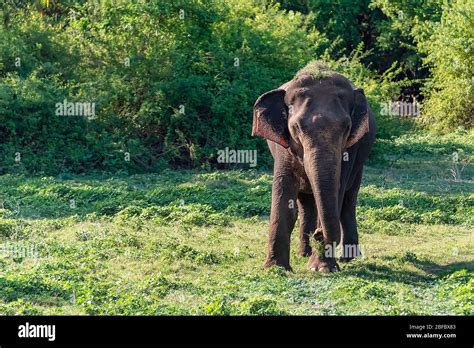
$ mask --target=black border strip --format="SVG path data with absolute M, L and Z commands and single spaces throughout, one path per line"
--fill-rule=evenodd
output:
M 434 316 L 398 317 L 393 316 L 377 317 L 350 316 L 342 317 L 327 316 L 313 317 L 149 317 L 130 316 L 126 317 L 96 316 L 56 316 L 0 317 L 0 347 L 5 348 L 17 345 L 47 346 L 95 344 L 102 345 L 140 345 L 147 344 L 199 346 L 217 344 L 221 345 L 238 344 L 277 345 L 294 346 L 300 344 L 309 344 L 319 346 L 320 344 L 352 346 L 378 344 L 407 344 L 419 346 L 436 346 L 441 345 L 474 347 L 474 317 L 448 316 Z M 37 325 L 55 325 L 56 338 L 54 342 L 50 342 L 45 338 L 18 338 L 19 326 L 27 323 Z M 456 334 L 456 338 L 408 338 L 407 334 L 423 334 L 429 333 Z

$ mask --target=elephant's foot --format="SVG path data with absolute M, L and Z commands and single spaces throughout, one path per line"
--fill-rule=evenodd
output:
M 291 272 L 293 271 L 289 264 L 289 262 L 282 262 L 275 259 L 267 259 L 267 260 L 264 265 L 264 268 L 267 268 L 275 266 L 283 267 L 286 270 Z
M 335 258 L 329 258 L 325 257 L 314 254 L 310 257 L 308 264 L 308 268 L 311 270 L 323 273 L 335 272 L 340 270 Z
M 298 255 L 304 257 L 308 257 L 312 255 L 312 250 L 311 246 L 310 246 L 306 244 L 302 244 L 298 252 Z

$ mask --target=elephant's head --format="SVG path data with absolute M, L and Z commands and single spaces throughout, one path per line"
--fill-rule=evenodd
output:
M 259 97 L 254 106 L 253 134 L 277 143 L 286 148 L 303 164 L 305 172 L 311 184 L 323 230 L 324 242 L 331 244 L 340 240 L 339 210 L 338 199 L 341 165 L 343 152 L 356 145 L 369 130 L 368 103 L 362 89 L 356 89 L 350 81 L 341 75 L 319 67 L 318 72 L 302 70 L 293 80 L 274 90 L 268 92 Z

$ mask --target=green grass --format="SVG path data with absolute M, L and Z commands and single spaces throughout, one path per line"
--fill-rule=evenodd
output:
M 0 314 L 30 314 L 171 315 L 190 314 L 233 315 L 328 314 L 337 315 L 474 314 L 474 245 L 473 240 L 474 190 L 472 158 L 473 134 L 459 132 L 442 138 L 415 134 L 378 142 L 366 171 L 359 199 L 358 212 L 363 258 L 342 266 L 342 272 L 327 275 L 317 274 L 306 269 L 307 259 L 296 256 L 298 241 L 296 230 L 292 237 L 292 262 L 294 274 L 278 268 L 263 270 L 271 189 L 271 174 L 254 171 L 196 172 L 176 171 L 126 177 L 28 177 L 8 174 L 0 177 L 0 238 L 3 246 L 34 247 L 39 257 L 33 258 L 4 252 L 0 260 Z M 452 162 L 452 152 L 458 152 L 459 162 Z

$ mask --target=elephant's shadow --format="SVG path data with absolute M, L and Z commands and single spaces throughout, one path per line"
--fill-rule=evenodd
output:
M 427 260 L 417 260 L 407 261 L 422 272 L 395 269 L 389 266 L 378 264 L 377 260 L 366 262 L 355 262 L 351 264 L 347 264 L 344 268 L 344 274 L 354 276 L 368 280 L 384 280 L 390 282 L 398 282 L 410 285 L 416 285 L 425 284 L 442 278 L 459 270 L 466 269 L 470 271 L 474 271 L 474 262 L 465 261 L 461 262 L 456 262 L 445 264 L 440 264 Z M 396 259 L 398 257 L 392 256 L 385 256 L 384 260 Z

